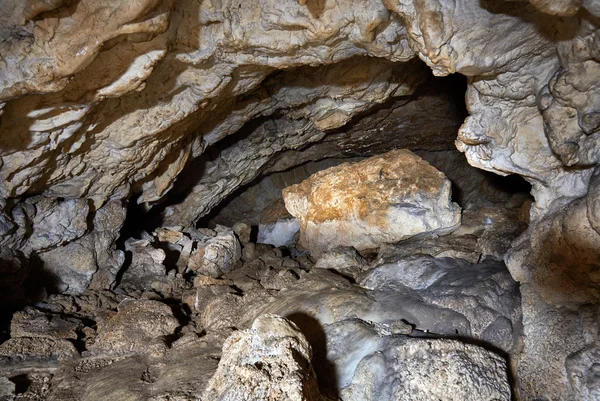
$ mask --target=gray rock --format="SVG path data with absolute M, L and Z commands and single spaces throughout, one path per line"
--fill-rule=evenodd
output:
M 125 244 L 126 251 L 131 252 L 131 264 L 124 273 L 120 284 L 122 287 L 129 286 L 142 290 L 156 289 L 158 292 L 165 290 L 165 286 L 169 286 L 166 274 L 166 267 L 163 265 L 166 255 L 164 250 L 153 247 L 148 239 L 134 240 L 136 239 L 128 239 Z
M 506 362 L 500 357 L 480 347 L 450 340 L 412 338 L 403 336 L 383 336 L 362 322 L 354 320 L 337 323 L 326 329 L 328 334 L 339 336 L 330 343 L 332 347 L 328 352 L 328 357 L 338 368 L 338 381 L 342 389 L 339 397 L 345 401 L 385 401 L 389 400 L 416 401 L 440 400 L 445 401 L 463 400 L 480 401 L 507 401 L 511 399 L 510 386 L 508 382 Z
M 287 319 L 272 315 L 265 315 L 256 319 L 250 329 L 233 333 L 224 344 L 223 353 L 216 372 L 210 380 L 202 398 L 208 401 L 219 400 L 223 401 L 252 400 L 260 401 L 279 400 L 302 401 L 318 401 L 320 398 L 315 375 L 311 365 L 312 353 L 310 345 L 297 327 Z
M 160 356 L 166 351 L 165 336 L 172 334 L 179 325 L 179 321 L 174 317 L 170 307 L 160 302 L 151 300 L 138 300 L 126 299 L 119 304 L 118 311 L 98 328 L 98 334 L 94 342 L 89 348 L 90 352 L 94 355 L 119 355 L 137 353 L 144 353 L 154 356 Z
M 368 267 L 367 261 L 352 247 L 337 247 L 322 254 L 315 263 L 314 267 L 317 268 L 330 269 L 335 270 L 343 274 L 347 274 L 353 277 L 357 277 L 362 271 Z
M 84 199 L 71 199 L 62 201 L 40 198 L 32 198 L 31 201 L 36 201 L 35 206 L 36 210 L 35 215 L 31 217 L 32 221 L 33 231 L 28 240 L 27 245 L 30 249 L 37 250 L 44 250 L 58 245 L 62 245 L 81 237 L 86 233 L 89 228 L 87 221 L 89 209 L 88 201 Z
M 10 400 L 9 396 L 10 397 L 14 396 L 15 392 L 15 383 L 14 383 L 7 378 L 5 377 L 0 377 L 0 397 L 5 397 Z
M 234 269 L 241 257 L 242 253 L 241 245 L 233 231 L 224 229 L 218 231 L 216 236 L 205 240 L 198 243 L 196 251 L 191 254 L 188 263 L 188 268 L 200 274 L 208 275 L 217 278 Z

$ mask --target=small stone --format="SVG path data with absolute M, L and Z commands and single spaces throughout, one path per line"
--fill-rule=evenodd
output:
M 238 222 L 234 224 L 232 228 L 242 245 L 245 246 L 249 244 L 250 243 L 251 235 L 251 227 L 247 224 L 242 222 Z
M 233 285 L 233 281 L 228 279 L 216 279 L 210 276 L 199 275 L 194 278 L 193 283 L 194 287 L 215 286 L 228 286 Z
M 390 326 L 390 330 L 392 334 L 400 334 L 407 335 L 411 334 L 414 328 L 414 326 L 408 323 L 403 320 L 398 320 L 393 322 Z
M 160 228 L 159 228 L 155 230 L 155 234 L 159 241 L 163 242 L 167 242 L 173 244 L 177 243 L 180 240 L 185 236 L 182 232 L 173 231 L 168 229 Z

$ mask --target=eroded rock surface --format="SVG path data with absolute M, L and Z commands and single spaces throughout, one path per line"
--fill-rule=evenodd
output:
M 341 397 L 344 401 L 399 400 L 405 401 L 438 400 L 444 401 L 459 400 L 470 400 L 507 401 L 511 399 L 511 393 L 506 374 L 506 364 L 502 358 L 480 347 L 449 340 L 421 339 L 399 336 L 384 336 L 364 322 L 354 320 L 338 322 L 327 329 L 336 339 L 333 343 L 329 355 L 339 368 L 338 374 L 343 383 L 351 378 L 349 382 L 342 384 Z
M 13 316 L 11 338 L 0 346 L 0 375 L 15 383 L 26 379 L 30 384 L 22 394 L 29 399 L 58 401 L 107 398 L 141 400 L 248 399 L 357 399 L 386 399 L 376 388 L 386 389 L 387 383 L 400 383 L 406 397 L 427 397 L 438 387 L 452 388 L 451 396 L 506 398 L 506 379 L 509 369 L 503 358 L 510 359 L 520 351 L 521 314 L 518 287 L 502 263 L 491 258 L 480 263 L 422 254 L 409 257 L 391 246 L 379 257 L 361 256 L 349 248 L 334 250 L 315 263 L 305 254 L 250 242 L 242 225 L 237 225 L 243 256 L 237 267 L 215 278 L 186 269 L 178 271 L 179 260 L 189 252 L 185 244 L 196 243 L 192 248 L 218 236 L 219 230 L 200 229 L 181 232 L 172 227 L 160 229 L 128 243 L 132 263 L 130 276 L 124 276 L 114 292 L 86 290 L 83 294 L 51 295 L 48 300 Z M 453 237 L 472 253 L 477 253 L 477 239 L 485 230 L 472 230 L 470 234 L 456 232 L 430 241 Z M 485 343 L 503 355 L 499 356 L 462 342 Z M 441 362 L 427 372 L 418 357 Z M 483 374 L 485 378 L 473 383 L 471 372 Z M 403 365 L 393 362 L 395 354 L 402 355 Z M 388 375 L 370 375 L 384 367 Z M 462 379 L 453 379 L 457 371 L 466 373 Z M 453 243 L 441 242 L 439 248 L 451 247 Z M 377 355 L 391 355 L 380 362 Z M 440 346 L 429 348 L 429 341 Z
M 454 127 L 457 119 L 441 111 L 444 96 L 416 96 L 429 68 L 438 76 L 458 73 L 468 77 L 466 101 L 469 115 L 459 131 L 456 145 L 473 166 L 501 175 L 519 174 L 532 184 L 531 228 L 510 248 L 509 242 L 521 228 L 511 223 L 490 224 L 504 231 L 482 229 L 439 239 L 431 238 L 383 248 L 381 257 L 401 258 L 416 252 L 489 264 L 509 251 L 507 263 L 513 276 L 521 282 L 525 336 L 516 382 L 524 400 L 598 399 L 597 268 L 598 264 L 597 167 L 600 160 L 599 7 L 597 0 L 472 1 L 468 0 L 250 1 L 141 0 L 128 2 L 6 0 L 0 4 L 0 263 L 3 310 L 36 303 L 55 290 L 64 294 L 50 297 L 51 313 L 78 314 L 84 325 L 75 339 L 37 337 L 28 329 L 0 345 L 6 358 L 57 364 L 57 360 L 77 358 L 103 314 L 90 311 L 95 303 L 114 312 L 114 301 L 124 294 L 94 292 L 117 287 L 135 297 L 180 297 L 193 286 L 183 275 L 195 246 L 203 240 L 188 231 L 229 195 L 266 172 L 282 171 L 321 157 L 368 156 L 399 147 L 447 151 L 448 127 Z M 29 398 L 64 400 L 88 398 L 155 399 L 194 397 L 193 389 L 168 390 L 168 375 L 137 356 L 106 366 L 107 381 L 93 369 L 78 368 L 85 380 L 47 372 L 27 373 Z M 287 292 L 300 280 L 309 261 L 248 245 L 242 251 L 243 262 L 253 266 L 252 280 L 240 276 L 249 269 L 224 269 L 238 279 L 236 285 L 201 285 L 192 298 L 197 320 L 222 328 L 239 321 L 236 308 L 245 304 L 239 292 L 257 291 L 257 297 Z M 157 213 L 179 238 L 163 241 L 149 235 L 118 251 L 115 244 L 125 217 L 126 200 L 136 201 Z M 321 271 L 308 281 L 317 288 L 342 286 L 333 272 Z M 166 358 L 177 367 L 177 355 L 194 350 L 192 339 Z M 2 382 L 1 391 L 11 397 L 22 387 Z M 61 380 L 60 390 L 52 390 L 52 380 Z M 116 393 L 110 380 L 122 380 Z M 170 252 L 180 256 L 173 267 Z M 434 123 L 418 122 L 429 117 Z
M 450 183 L 444 175 L 408 150 L 397 150 L 353 164 L 343 164 L 317 173 L 301 183 L 287 188 L 282 192 L 287 210 L 299 220 L 301 229 L 300 244 L 316 255 L 337 246 L 352 246 L 359 250 L 374 248 L 386 243 L 393 243 L 420 234 L 430 232 L 446 234 L 457 228 L 460 223 L 460 207 L 450 201 Z
M 224 344 L 223 354 L 215 375 L 211 378 L 203 398 L 207 400 L 239 400 L 243 399 L 262 400 L 284 399 L 294 401 L 319 401 L 320 397 L 315 375 L 311 365 L 312 351 L 308 342 L 299 329 L 291 322 L 278 316 L 265 315 L 256 319 L 249 330 L 235 332 Z

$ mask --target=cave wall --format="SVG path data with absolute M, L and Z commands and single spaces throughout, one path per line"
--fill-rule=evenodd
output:
M 280 171 L 318 157 L 319 145 L 344 153 L 345 126 L 377 105 L 414 94 L 427 78 L 427 66 L 437 76 L 459 73 L 468 78 L 466 102 L 469 115 L 458 131 L 456 145 L 471 165 L 500 175 L 519 174 L 533 186 L 532 224 L 506 259 L 512 275 L 522 283 L 524 324 L 529 335 L 519 362 L 520 385 L 525 398 L 572 399 L 590 396 L 582 377 L 595 366 L 586 355 L 600 352 L 597 330 L 598 281 L 598 163 L 600 156 L 600 7 L 595 0 L 528 1 L 477 0 L 370 0 L 196 1 L 140 0 L 129 2 L 7 0 L 0 4 L 0 206 L 0 238 L 6 283 L 20 283 L 22 265 L 34 254 L 60 279 L 65 255 L 88 255 L 73 266 L 80 279 L 61 288 L 75 292 L 90 285 L 109 288 L 124 258 L 114 244 L 125 217 L 125 203 L 134 193 L 146 208 L 159 207 L 164 224 L 190 226 L 241 186 L 269 171 Z M 558 344 L 543 346 L 544 336 L 533 335 L 542 327 L 552 327 Z M 185 178 L 177 179 L 184 169 L 189 180 L 173 202 L 160 205 Z M 550 239 L 568 248 L 558 256 L 546 249 Z M 561 283 L 561 292 L 570 296 L 555 296 L 554 282 Z M 413 100 L 397 106 L 410 114 Z M 369 128 L 389 128 L 375 124 L 355 130 L 366 133 Z M 576 338 L 564 341 L 565 330 Z M 555 361 L 542 369 L 539 361 Z

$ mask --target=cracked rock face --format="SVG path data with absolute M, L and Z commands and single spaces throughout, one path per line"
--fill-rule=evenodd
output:
M 457 228 L 460 223 L 460 207 L 450 201 L 450 182 L 443 174 L 409 151 L 397 150 L 353 164 L 344 164 L 316 173 L 302 183 L 283 189 L 283 197 L 287 210 L 299 220 L 301 231 L 300 244 L 310 250 L 313 255 L 320 255 L 323 251 L 339 246 L 351 246 L 359 250 L 375 248 L 382 244 L 397 242 L 422 233 L 447 233 Z

